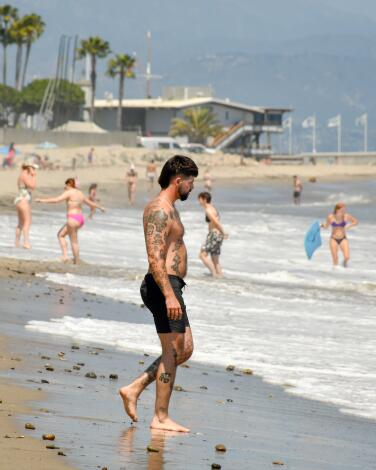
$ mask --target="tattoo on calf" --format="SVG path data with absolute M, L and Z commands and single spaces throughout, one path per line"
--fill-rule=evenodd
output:
M 157 373 L 158 368 L 161 361 L 161 356 L 155 360 L 145 371 L 147 375 L 147 377 L 143 380 L 143 384 L 146 386 L 150 384 L 156 379 Z
M 170 382 L 171 374 L 166 372 L 165 373 L 161 373 L 159 377 L 159 381 L 164 382 L 162 383 L 166 384 Z

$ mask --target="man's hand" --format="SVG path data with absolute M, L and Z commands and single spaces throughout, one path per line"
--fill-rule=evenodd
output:
M 167 315 L 170 320 L 179 320 L 181 317 L 183 312 L 180 304 L 176 298 L 174 294 L 170 295 L 172 296 L 166 297 L 166 301 Z

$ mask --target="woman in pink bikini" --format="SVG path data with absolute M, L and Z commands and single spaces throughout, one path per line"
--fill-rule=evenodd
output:
M 65 183 L 65 189 L 64 193 L 57 197 L 53 198 L 42 198 L 36 199 L 36 202 L 41 203 L 57 203 L 66 201 L 67 207 L 67 223 L 58 231 L 58 238 L 62 253 L 62 262 L 68 262 L 67 245 L 65 238 L 68 235 L 70 239 L 73 256 L 73 260 L 74 264 L 79 264 L 78 230 L 83 226 L 85 221 L 82 211 L 82 204 L 86 204 L 91 208 L 97 208 L 104 212 L 105 210 L 103 207 L 89 200 L 81 191 L 76 188 L 76 184 L 74 178 L 68 178 Z

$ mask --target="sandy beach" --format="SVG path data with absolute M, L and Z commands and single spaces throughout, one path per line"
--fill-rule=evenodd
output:
M 217 468 L 211 467 L 214 462 L 224 469 L 263 469 L 280 467 L 299 470 L 372 469 L 376 458 L 374 441 L 376 422 L 339 413 L 335 407 L 318 402 L 299 398 L 286 393 L 283 388 L 264 383 L 260 378 L 237 369 L 230 371 L 189 361 L 188 368 L 180 368 L 176 382 L 181 388 L 174 393 L 172 404 L 173 416 L 193 429 L 190 435 L 175 435 L 168 433 L 150 433 L 148 426 L 152 414 L 154 395 L 151 385 L 139 402 L 140 423 L 133 427 L 125 414 L 117 394 L 118 387 L 143 370 L 154 358 L 148 355 L 116 350 L 100 343 L 73 341 L 61 336 L 47 336 L 24 328 L 30 319 L 44 321 L 66 315 L 96 317 L 104 314 L 113 320 L 152 323 L 149 314 L 138 306 L 91 295 L 69 287 L 50 283 L 36 277 L 38 264 L 2 259 L 0 265 L 0 291 L 2 299 L 2 332 L 6 339 L 2 339 L 1 415 L 12 414 L 13 421 L 1 420 L 1 469 L 31 468 L 64 469 L 67 461 L 72 468 L 147 469 L 155 470 Z M 46 432 L 57 435 L 54 443 L 60 450 L 47 450 L 40 436 Z M 24 430 L 26 421 L 35 425 L 36 431 Z M 215 451 L 216 444 L 224 444 L 226 452 Z M 86 373 L 95 373 L 95 378 L 87 378 Z M 156 452 L 147 452 L 147 446 L 151 446 Z M 67 457 L 55 455 L 62 451 Z M 11 439 L 4 438 L 5 433 L 11 435 Z M 119 378 L 111 381 L 110 374 Z M 24 440 L 15 438 L 24 434 Z M 47 268 L 41 264 L 39 270 Z
M 152 151 L 142 148 L 125 148 L 118 146 L 113 147 L 96 147 L 93 165 L 88 165 L 86 157 L 90 148 L 84 147 L 56 149 L 48 150 L 47 155 L 54 170 L 42 170 L 38 171 L 36 195 L 58 193 L 62 191 L 64 181 L 70 177 L 78 177 L 83 190 L 86 191 L 91 183 L 96 182 L 103 197 L 103 202 L 110 206 L 116 206 L 121 200 L 125 203 L 127 198 L 126 191 L 125 176 L 131 162 L 135 164 L 138 175 L 137 195 L 145 193 L 147 188 L 146 171 L 146 166 L 151 157 L 155 158 L 159 171 L 165 160 L 174 154 L 169 151 Z M 266 164 L 249 159 L 245 159 L 245 165 L 240 165 L 240 156 L 220 153 L 214 155 L 200 154 L 191 155 L 200 168 L 198 183 L 202 181 L 204 172 L 208 167 L 214 180 L 221 184 L 236 184 L 236 181 L 252 180 L 257 181 L 285 181 L 289 185 L 293 175 L 298 174 L 303 180 L 303 184 L 313 179 L 320 180 L 333 180 L 353 178 L 370 178 L 376 176 L 376 165 L 319 164 L 315 165 Z M 0 171 L 0 209 L 6 209 L 12 206 L 16 191 L 16 182 L 19 171 L 18 167 L 7 171 Z M 18 146 L 21 153 L 17 156 L 16 165 L 18 166 L 34 152 L 33 146 Z M 76 159 L 75 168 L 72 167 L 72 161 Z M 44 152 L 37 152 L 43 157 Z

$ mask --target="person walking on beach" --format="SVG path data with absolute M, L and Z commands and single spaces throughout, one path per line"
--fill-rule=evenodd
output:
M 149 183 L 148 192 L 152 191 L 154 187 L 154 182 L 157 176 L 157 166 L 156 166 L 154 158 L 152 158 L 150 162 L 147 164 L 146 169 L 146 176 L 148 180 Z
M 31 203 L 32 199 L 32 192 L 36 187 L 36 171 L 39 167 L 35 164 L 26 162 L 22 164 L 21 171 L 17 182 L 18 188 L 18 193 L 14 201 L 17 210 L 18 222 L 16 230 L 15 245 L 16 247 L 20 247 L 21 236 L 23 235 L 23 248 L 27 249 L 31 248 L 29 237 L 30 228 L 32 219 Z
M 228 238 L 228 236 L 225 232 L 220 222 L 219 214 L 215 207 L 211 204 L 212 198 L 210 192 L 201 192 L 198 196 L 199 204 L 205 209 L 205 220 L 208 224 L 208 234 L 206 240 L 201 249 L 199 257 L 203 263 L 209 270 L 213 277 L 222 277 L 223 275 L 222 269 L 219 260 L 222 244 L 224 239 Z
M 7 168 L 5 167 L 12 168 L 14 165 L 14 161 L 16 154 L 15 144 L 12 142 L 9 146 L 8 152 L 6 157 L 4 158 L 3 163 L 3 168 Z
M 301 195 L 303 187 L 300 178 L 296 175 L 294 175 L 293 178 L 293 201 L 295 205 L 300 205 L 301 201 Z
M 97 186 L 99 186 L 95 183 L 94 183 L 89 186 L 88 197 L 88 199 L 93 203 L 97 203 L 101 201 L 97 198 Z M 94 214 L 95 214 L 96 208 L 91 207 L 90 209 L 90 213 L 88 217 L 90 219 L 92 219 Z
M 320 226 L 325 229 L 331 227 L 332 231 L 329 243 L 334 266 L 338 266 L 338 249 L 340 248 L 344 257 L 343 265 L 347 268 L 350 257 L 349 243 L 345 232 L 358 224 L 358 220 L 347 212 L 344 203 L 338 203 L 334 208 L 333 213 L 328 215 L 325 223 Z
M 168 160 L 163 167 L 158 181 L 161 187 L 159 195 L 150 201 L 144 211 L 143 222 L 149 269 L 141 285 L 140 291 L 144 304 L 152 313 L 162 349 L 162 355 L 147 368 L 144 373 L 129 385 L 122 387 L 119 391 L 124 403 L 125 411 L 134 422 L 138 420 L 136 407 L 139 396 L 148 385 L 156 380 L 156 395 L 154 415 L 150 427 L 156 429 L 185 432 L 190 432 L 187 428 L 173 421 L 169 416 L 169 404 L 175 378 L 177 367 L 189 359 L 193 351 L 193 343 L 192 334 L 182 294 L 182 290 L 185 285 L 184 278 L 187 271 L 187 252 L 184 242 L 184 227 L 175 206 L 177 200 L 185 201 L 194 187 L 194 179 L 198 174 L 198 167 L 189 157 L 177 155 Z
M 89 200 L 82 192 L 76 188 L 75 178 L 68 178 L 65 182 L 65 190 L 60 196 L 51 198 L 40 198 L 36 199 L 36 202 L 41 203 L 55 203 L 66 202 L 67 212 L 67 221 L 57 234 L 62 253 L 61 261 L 65 262 L 69 261 L 67 250 L 67 244 L 65 238 L 68 235 L 70 239 L 73 256 L 73 260 L 74 264 L 79 264 L 80 260 L 79 255 L 78 231 L 84 224 L 84 217 L 82 211 L 82 204 L 86 204 L 91 208 L 98 208 L 103 212 L 106 210 L 98 204 Z
M 212 190 L 213 182 L 212 175 L 211 175 L 209 167 L 208 166 L 203 176 L 204 182 L 204 187 L 205 191 L 210 193 Z
M 95 149 L 92 147 L 89 151 L 87 157 L 88 165 L 91 166 L 93 164 L 94 154 Z
M 127 179 L 128 195 L 128 199 L 131 206 L 135 205 L 136 194 L 137 174 L 134 164 L 132 163 L 127 173 Z

